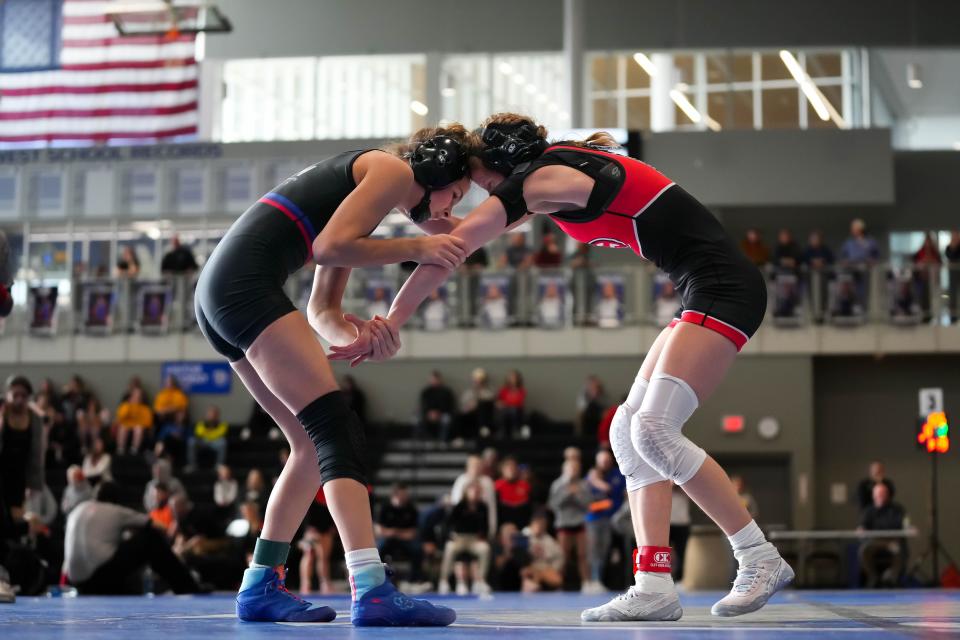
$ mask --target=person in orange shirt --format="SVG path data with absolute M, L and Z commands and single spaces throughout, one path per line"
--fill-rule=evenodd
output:
M 140 450 L 146 431 L 153 427 L 154 417 L 150 407 L 143 402 L 143 393 L 141 389 L 134 388 L 125 402 L 121 403 L 116 412 L 115 423 L 117 442 L 117 455 L 127 455 L 127 444 L 132 435 L 132 450 L 135 454 Z
M 169 530 L 174 520 L 172 508 L 170 504 L 170 494 L 168 486 L 164 483 L 158 483 L 154 488 L 155 503 L 156 507 L 149 512 L 149 517 L 152 524 L 166 534 Z

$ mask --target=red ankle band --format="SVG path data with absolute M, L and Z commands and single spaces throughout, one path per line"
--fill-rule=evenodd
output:
M 639 571 L 659 573 L 671 573 L 671 547 L 648 546 L 644 546 L 634 550 L 634 575 Z

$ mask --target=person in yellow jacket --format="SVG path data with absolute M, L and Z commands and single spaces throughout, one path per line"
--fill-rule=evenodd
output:
M 196 467 L 196 459 L 198 447 L 208 448 L 215 452 L 218 466 L 224 464 L 226 456 L 228 423 L 221 420 L 219 407 L 212 405 L 207 408 L 204 420 L 198 421 L 195 427 L 193 436 L 188 445 L 188 466 Z
M 171 375 L 166 378 L 164 388 L 159 391 L 154 401 L 154 410 L 156 414 L 158 424 L 163 425 L 170 422 L 174 422 L 181 412 L 184 416 L 188 408 L 188 399 L 185 393 L 181 389 L 177 380 L 174 376 Z
M 140 449 L 146 432 L 153 427 L 154 417 L 150 407 L 143 402 L 143 394 L 141 389 L 133 388 L 127 400 L 120 404 L 115 414 L 115 423 L 117 442 L 117 455 L 127 455 L 127 444 L 132 435 L 132 452 L 137 453 Z

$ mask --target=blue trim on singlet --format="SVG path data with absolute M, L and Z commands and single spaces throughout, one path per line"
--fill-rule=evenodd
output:
M 310 235 L 311 240 L 316 238 L 317 234 L 310 220 L 293 201 L 275 192 L 269 192 L 262 197 L 266 199 L 273 200 L 289 209 L 303 224 Z

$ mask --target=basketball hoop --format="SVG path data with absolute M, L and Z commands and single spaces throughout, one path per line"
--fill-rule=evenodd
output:
M 200 33 L 227 33 L 232 31 L 232 25 L 216 5 L 200 0 L 156 0 L 148 2 L 119 1 L 112 4 L 106 11 L 121 37 L 157 36 L 166 42 L 175 40 L 185 35 L 196 35 Z

